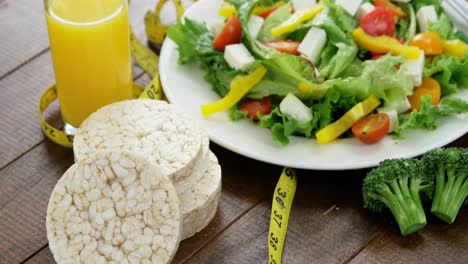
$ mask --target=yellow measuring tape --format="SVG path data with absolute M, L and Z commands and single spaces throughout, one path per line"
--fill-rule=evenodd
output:
M 282 263 L 282 254 L 285 242 L 290 212 L 297 185 L 297 177 L 294 169 L 284 168 L 275 189 L 273 197 L 269 231 L 268 236 L 269 264 L 278 264 Z M 134 97 L 160 100 L 164 98 L 159 79 L 158 67 L 159 63 L 159 57 L 136 37 L 133 31 L 131 31 L 130 38 L 131 50 L 132 56 L 136 62 L 153 80 L 146 88 L 134 83 L 133 88 Z M 56 143 L 62 146 L 71 148 L 73 145 L 73 135 L 69 135 L 47 123 L 43 116 L 44 112 L 47 108 L 57 97 L 57 89 L 55 85 L 51 85 L 44 93 L 41 97 L 39 105 L 40 119 L 42 130 L 47 137 Z M 167 32 L 168 27 L 162 24 L 159 18 L 162 7 L 169 0 L 160 0 L 157 5 L 155 12 L 148 12 L 145 17 L 145 26 L 147 35 L 149 41 L 155 44 L 161 44 Z M 173 0 L 177 13 L 178 20 L 182 16 L 184 9 L 180 0 Z
M 288 168 L 284 168 L 275 189 L 272 202 L 272 206 L 268 239 L 269 259 L 269 264 L 278 264 L 282 263 L 282 254 L 285 242 L 290 212 L 297 185 L 297 177 L 294 169 Z
M 160 14 L 163 7 L 166 4 L 167 0 L 160 0 L 157 4 L 154 12 L 149 11 L 145 16 L 145 27 L 148 39 L 151 43 L 158 44 L 162 44 L 163 41 L 167 33 L 169 26 L 162 24 L 160 18 Z M 175 7 L 178 21 L 181 18 L 184 12 L 184 8 L 181 0 L 172 0 Z

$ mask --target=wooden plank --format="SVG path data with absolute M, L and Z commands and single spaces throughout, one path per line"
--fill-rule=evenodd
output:
M 182 263 L 188 260 L 194 254 L 201 249 L 210 241 L 261 200 L 268 196 L 270 191 L 273 186 L 274 181 L 265 181 L 265 173 L 279 174 L 280 168 L 257 162 L 237 155 L 213 144 L 211 148 L 219 158 L 223 171 L 223 190 L 217 214 L 208 227 L 193 237 L 182 242 L 173 263 Z M 46 247 L 30 259 L 27 263 L 53 263 L 53 258 L 48 247 Z M 31 247 L 31 254 L 35 248 L 37 247 Z M 8 229 L 15 229 L 11 225 Z M 238 166 L 242 163 L 245 167 Z M 244 168 L 250 168 L 244 172 Z M 40 209 L 45 212 L 45 208 Z M 40 230 L 39 232 L 44 232 L 44 230 Z M 44 240 L 44 244 L 48 242 Z M 23 235 L 24 232 L 20 231 Z
M 17 0 L 12 1 L 4 0 L 0 2 L 0 23 L 1 27 L 0 34 L 1 45 L 0 54 L 0 78 L 18 66 L 24 63 L 34 56 L 48 48 L 48 38 L 45 20 L 43 1 Z
M 377 226 L 361 207 L 360 202 L 360 184 L 359 177 L 366 171 L 358 171 L 342 173 L 331 172 L 299 171 L 299 185 L 292 209 L 284 254 L 284 263 L 338 263 L 343 262 L 350 258 L 371 240 L 377 232 Z M 268 257 L 268 249 L 267 242 L 271 202 L 269 198 L 257 206 L 210 243 L 191 259 L 190 263 L 263 263 Z M 262 177 L 271 177 L 271 181 L 278 179 L 267 174 Z M 272 193 L 274 188 L 271 188 L 268 193 Z
M 47 141 L 38 146 L 18 160 L 1 171 L 0 172 L 0 178 L 3 182 L 0 186 L 3 206 L 0 210 L 0 256 L 0 263 L 17 263 L 27 258 L 27 257 L 41 248 L 47 243 L 45 228 L 45 214 L 50 194 L 55 184 L 62 174 L 73 162 L 73 155 L 71 150 L 60 147 L 51 142 Z M 5 194 L 6 190 L 12 194 Z
M 0 87 L 2 87 L 2 92 L 0 108 L 2 115 L 0 122 L 0 168 L 1 168 L 38 143 L 43 140 L 44 137 L 40 129 L 38 114 L 38 105 L 39 99 L 42 93 L 53 81 L 53 70 L 51 66 L 50 56 L 47 52 L 24 66 L 13 74 L 7 76 L 0 81 Z
M 55 261 L 51 252 L 48 246 L 46 246 L 46 247 L 35 255 L 30 259 L 25 262 L 27 264 L 55 264 Z
M 442 223 L 433 217 L 428 215 L 428 226 L 420 232 L 406 237 L 401 236 L 396 225 L 390 217 L 386 223 L 382 223 L 382 232 L 350 262 L 351 264 L 368 263 L 449 263 L 457 263 L 464 264 L 468 263 L 468 209 L 465 208 L 458 217 L 455 223 L 451 225 Z

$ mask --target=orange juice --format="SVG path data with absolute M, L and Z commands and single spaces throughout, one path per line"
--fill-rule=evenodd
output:
M 87 116 L 106 104 L 132 98 L 132 80 L 129 35 L 128 6 L 127 0 L 46 0 L 46 17 L 59 101 L 62 117 L 64 122 L 77 128 Z

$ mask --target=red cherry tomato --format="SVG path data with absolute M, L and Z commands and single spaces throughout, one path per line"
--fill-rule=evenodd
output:
M 227 45 L 239 43 L 241 39 L 242 29 L 241 24 L 238 19 L 234 16 L 232 16 L 227 22 L 223 29 L 213 41 L 213 45 L 217 50 L 224 51 L 224 50 Z
M 374 54 L 373 52 L 371 59 L 372 60 L 376 60 L 383 56 L 387 55 L 385 54 L 376 54 L 378 53 Z
M 247 112 L 247 117 L 250 119 L 254 119 L 252 120 L 257 121 L 259 120 L 257 114 L 257 113 L 261 113 L 263 115 L 269 114 L 271 111 L 272 106 L 272 102 L 271 97 L 267 96 L 259 100 L 253 99 L 249 99 L 245 101 L 240 105 L 239 110 Z
M 378 142 L 384 138 L 388 132 L 390 123 L 388 115 L 383 113 L 376 114 L 370 115 L 359 121 L 352 126 L 352 131 L 355 136 L 361 141 L 367 144 L 373 144 Z
M 387 9 L 380 7 L 378 7 L 366 15 L 361 18 L 360 25 L 363 30 L 368 34 L 372 36 L 380 36 L 384 35 L 392 37 L 395 31 L 395 21 L 393 13 Z
M 298 48 L 300 44 L 300 42 L 292 40 L 281 40 L 277 41 L 273 41 L 267 42 L 264 44 L 269 47 L 273 48 L 280 52 L 287 53 L 293 55 L 299 55 Z
M 267 10 L 260 14 L 258 15 L 261 17 L 265 19 L 275 11 L 282 6 L 275 6 Z

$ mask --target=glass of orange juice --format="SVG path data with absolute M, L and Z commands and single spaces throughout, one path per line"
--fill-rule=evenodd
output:
M 128 17 L 128 5 L 127 0 L 44 0 L 51 52 L 54 68 L 58 96 L 62 117 L 65 123 L 65 132 L 72 134 L 89 115 L 101 107 L 110 103 L 132 98 L 132 82 L 130 44 L 130 33 Z

